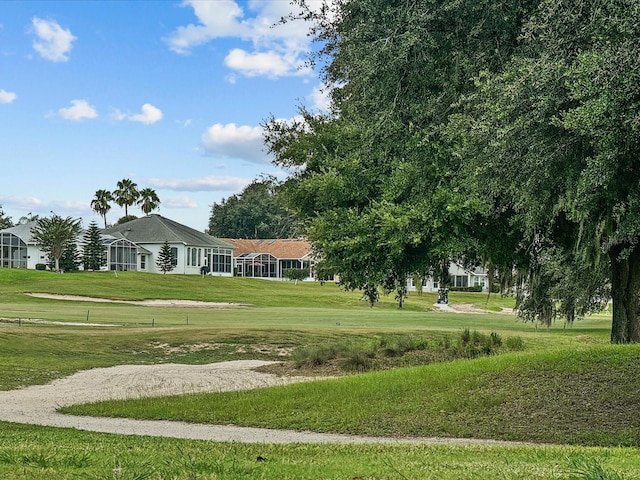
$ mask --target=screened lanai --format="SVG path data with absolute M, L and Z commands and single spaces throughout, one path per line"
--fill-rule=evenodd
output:
M 238 276 L 246 277 L 265 278 L 277 278 L 277 267 L 278 261 L 272 254 L 256 253 L 245 253 L 237 257 L 235 261 Z
M 3 268 L 27 268 L 27 258 L 28 260 L 27 244 L 18 236 L 13 233 L 7 232 L 0 232 L 0 266 Z
M 136 271 L 138 263 L 138 246 L 129 240 L 117 238 L 109 235 L 102 235 L 102 242 L 106 249 L 105 253 L 107 257 L 107 268 L 112 271 Z

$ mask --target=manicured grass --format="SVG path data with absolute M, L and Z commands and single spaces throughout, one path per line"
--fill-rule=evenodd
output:
M 611 321 L 605 318 L 594 317 L 576 323 L 569 329 L 557 324 L 550 329 L 541 329 L 530 323 L 525 324 L 513 316 L 496 314 L 476 315 L 449 314 L 429 310 L 435 297 L 411 295 L 408 304 L 413 302 L 414 308 L 398 309 L 391 298 L 371 309 L 361 300 L 359 293 L 345 292 L 333 284 L 275 282 L 253 279 L 159 275 L 125 272 L 116 276 L 112 273 L 57 274 L 39 271 L 0 269 L 0 317 L 28 319 L 32 318 L 78 323 L 78 327 L 57 325 L 0 323 L 0 390 L 44 382 L 87 368 L 127 363 L 148 363 L 165 362 L 202 363 L 238 358 L 282 359 L 275 353 L 279 347 L 290 349 L 349 341 L 362 342 L 390 334 L 414 334 L 433 339 L 445 335 L 456 335 L 465 328 L 486 333 L 497 332 L 504 337 L 517 335 L 523 338 L 528 350 L 551 350 L 559 348 L 584 348 L 590 343 L 607 343 Z M 29 297 L 26 292 L 39 292 L 133 299 L 168 298 L 252 303 L 255 307 L 233 310 L 190 308 L 163 308 L 44 299 Z M 485 294 L 461 294 L 463 303 L 486 302 Z M 88 327 L 87 323 L 115 324 L 119 327 Z M 256 345 L 270 345 L 267 349 L 252 349 Z M 497 303 L 509 300 L 491 296 Z
M 633 446 L 634 424 L 628 432 L 605 421 L 629 413 L 637 381 L 630 379 L 636 356 L 636 347 L 607 347 L 611 319 L 598 315 L 569 326 L 557 324 L 547 329 L 500 314 L 475 315 L 449 314 L 432 311 L 435 294 L 411 295 L 402 311 L 389 296 L 371 310 L 357 292 L 345 292 L 333 284 L 274 282 L 249 279 L 153 275 L 136 273 L 88 273 L 57 275 L 47 272 L 0 269 L 0 317 L 72 321 L 78 326 L 0 323 L 0 390 L 40 383 L 84 369 L 121 364 L 170 362 L 203 363 L 244 358 L 281 359 L 279 352 L 343 342 L 365 343 L 389 336 L 419 336 L 432 340 L 467 329 L 523 338 L 527 351 L 523 354 L 361 375 L 309 385 L 313 392 L 285 388 L 210 398 L 213 403 L 229 400 L 228 418 L 239 418 L 246 402 L 272 402 L 280 407 L 290 405 L 289 395 L 298 401 L 297 408 L 334 401 L 328 422 L 321 418 L 328 410 L 273 420 L 272 425 L 318 425 L 317 430 L 337 429 L 395 433 L 440 428 L 445 435 L 478 435 L 487 431 L 510 438 L 525 438 L 519 419 L 529 416 L 533 438 L 561 417 L 568 441 L 608 445 L 613 437 Z M 603 479 L 640 478 L 640 457 L 634 448 L 389 446 L 243 445 L 119 436 L 0 423 L 0 477 L 12 479 L 88 478 L 215 479 L 256 478 L 270 479 L 513 478 Z M 250 308 L 235 310 L 162 308 L 30 298 L 27 291 L 126 299 L 171 298 L 252 304 Z M 451 302 L 492 310 L 513 306 L 513 299 L 492 295 L 451 293 Z M 603 429 L 590 436 L 577 428 L 592 413 Z M 421 405 L 432 423 L 408 421 L 412 402 Z M 395 395 L 394 402 L 385 399 L 380 385 L 387 385 Z M 488 420 L 479 414 L 490 407 L 497 413 Z M 615 398 L 629 400 L 629 405 L 608 405 Z M 505 413 L 496 397 L 512 403 Z M 114 324 L 118 327 L 88 327 L 87 323 Z M 380 424 L 365 417 L 373 412 L 380 418 Z M 198 397 L 182 397 L 184 405 Z M 579 403 L 594 397 L 595 405 Z M 365 413 L 357 413 L 360 406 L 364 400 Z M 268 459 L 258 463 L 258 455 Z
M 603 480 L 640 479 L 640 457 L 634 449 L 612 448 L 554 447 L 497 447 L 429 445 L 270 445 L 223 443 L 99 434 L 69 430 L 0 423 L 0 477 L 9 480 L 141 479 L 164 480 L 233 480 L 244 479 L 289 480 L 358 479 L 364 480 L 403 479 L 476 480 L 493 479 L 516 480 L 552 479 L 561 480 L 596 479 Z
M 332 380 L 249 391 L 125 401 L 117 401 L 64 408 L 65 412 L 83 415 L 99 415 L 214 423 L 383 436 L 436 436 L 482 438 L 550 443 L 610 446 L 640 446 L 640 419 L 636 413 L 640 404 L 640 377 L 636 373 L 640 358 L 640 347 L 609 347 L 581 351 L 553 352 L 542 354 L 507 354 L 495 357 L 371 373 Z
M 159 275 L 136 272 L 77 272 L 62 275 L 47 271 L 12 269 L 0 269 L 0 289 L 3 293 L 2 303 L 18 303 L 51 302 L 47 300 L 35 300 L 23 294 L 31 292 L 62 294 L 125 300 L 160 299 L 181 299 L 248 304 L 258 307 L 275 307 L 370 308 L 358 291 L 348 292 L 333 283 L 302 282 L 276 281 L 247 278 L 238 278 L 190 275 Z M 493 294 L 453 292 L 449 295 L 452 303 L 472 304 L 480 308 L 497 311 L 504 307 L 513 307 L 514 299 Z M 431 292 L 420 294 L 411 291 L 403 309 L 421 311 L 432 309 L 437 297 L 436 293 Z M 383 296 L 375 309 L 398 309 L 393 295 Z

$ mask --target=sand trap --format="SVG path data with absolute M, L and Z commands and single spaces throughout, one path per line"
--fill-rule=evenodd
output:
M 212 308 L 222 309 L 233 308 L 245 308 L 250 305 L 244 304 L 220 302 L 212 302 L 172 299 L 129 300 L 116 300 L 103 298 L 71 295 L 63 295 L 43 293 L 27 293 L 33 297 L 60 300 L 89 302 L 102 303 L 116 303 L 138 305 L 143 306 L 166 307 Z
M 63 415 L 55 411 L 63 406 L 107 399 L 135 398 L 186 393 L 233 391 L 315 380 L 303 377 L 285 377 L 253 371 L 257 367 L 274 362 L 251 360 L 241 360 L 202 365 L 161 364 L 157 365 L 128 365 L 82 371 L 44 385 L 38 385 L 10 391 L 0 391 L 0 420 L 11 422 L 70 428 L 97 432 L 132 435 L 143 435 L 228 442 L 257 443 L 338 443 L 342 444 L 365 443 L 422 443 L 476 445 L 523 445 L 522 443 L 472 439 L 363 437 L 359 436 L 245 427 L 230 425 L 209 425 L 180 422 L 87 417 Z

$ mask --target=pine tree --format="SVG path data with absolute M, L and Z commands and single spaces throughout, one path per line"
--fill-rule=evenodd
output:
M 80 259 L 81 255 L 75 242 L 69 242 L 65 248 L 59 261 L 59 267 L 61 271 L 66 272 L 79 271 L 79 265 L 82 263 Z M 52 270 L 56 267 L 53 261 L 51 261 L 49 266 Z
M 165 241 L 160 250 L 156 264 L 159 270 L 164 274 L 173 270 L 175 266 L 175 258 L 171 249 L 169 245 L 168 241 Z
M 106 265 L 106 247 L 102 243 L 99 229 L 96 223 L 92 222 L 90 225 L 83 238 L 84 248 L 83 261 L 84 269 L 98 271 L 102 266 Z

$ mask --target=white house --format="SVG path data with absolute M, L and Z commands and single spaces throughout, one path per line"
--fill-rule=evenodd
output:
M 455 262 L 451 262 L 449 266 L 450 286 L 462 288 L 473 287 L 481 287 L 482 291 L 487 292 L 490 287 L 488 279 L 488 274 L 486 270 L 480 267 L 466 268 Z M 432 277 L 427 277 L 424 282 L 423 287 L 423 291 L 432 292 L 438 291 L 440 287 L 439 282 Z M 407 284 L 407 290 L 414 291 L 417 289 L 413 282 L 413 278 L 409 278 Z
M 233 276 L 233 245 L 157 214 L 152 214 L 102 230 L 103 234 L 118 239 L 126 240 L 135 244 L 139 249 L 136 265 L 136 270 L 156 273 L 161 273 L 156 264 L 161 249 L 165 241 L 169 244 L 174 258 L 174 269 L 168 273 L 179 274 L 200 274 L 205 271 L 211 274 L 221 276 Z
M 35 222 L 31 222 L 0 230 L 0 267 L 5 268 L 24 268 L 35 269 L 37 263 L 47 263 L 47 259 L 46 254 L 42 252 L 32 238 L 31 232 L 31 228 L 35 226 Z
M 11 227 L 0 231 L 0 268 L 20 268 L 35 269 L 38 264 L 48 264 L 49 260 L 47 254 L 41 250 L 33 239 L 31 229 L 37 225 L 35 221 Z M 106 265 L 109 270 L 136 270 L 136 258 L 139 250 L 137 246 L 129 241 L 107 235 L 102 235 L 101 240 L 106 249 Z M 82 234 L 78 241 L 79 250 L 82 250 Z
M 174 269 L 169 273 L 190 274 L 201 274 L 204 269 L 214 275 L 233 276 L 233 246 L 221 240 L 156 214 L 153 214 L 102 230 L 100 239 L 106 248 L 106 269 L 114 271 L 139 271 L 156 273 L 160 272 L 156 265 L 159 253 L 166 240 L 169 244 L 174 257 Z M 48 264 L 49 260 L 46 255 L 33 240 L 31 230 L 37 222 L 30 222 L 0 231 L 0 268 L 24 268 L 35 269 L 37 264 Z M 82 251 L 82 234 L 78 240 L 78 249 Z

